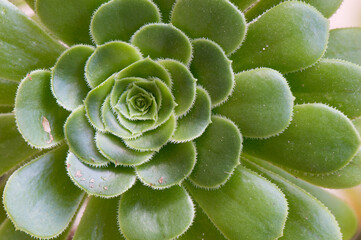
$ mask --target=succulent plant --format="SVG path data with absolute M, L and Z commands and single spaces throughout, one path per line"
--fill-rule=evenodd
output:
M 358 224 L 350 206 L 322 188 L 347 188 L 361 184 L 361 118 L 361 28 L 329 30 L 328 19 L 337 9 L 343 0 L 311 0 L 305 1 L 259 0 L 25 0 L 36 13 L 32 20 L 7 0 L 0 1 L 0 170 L 4 209 L 0 215 L 0 239 L 67 239 L 75 228 L 74 239 L 127 239 L 131 240 L 196 239 L 262 239 L 352 239 Z M 75 216 L 82 219 L 76 223 Z

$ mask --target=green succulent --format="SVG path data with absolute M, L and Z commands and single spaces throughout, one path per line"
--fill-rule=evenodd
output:
M 351 239 L 357 230 L 356 218 L 350 206 L 322 188 L 348 188 L 361 184 L 361 65 L 361 28 L 329 30 L 328 19 L 338 8 L 343 0 L 309 0 L 305 1 L 259 0 L 25 0 L 35 13 L 32 20 L 7 0 L 0 1 L 0 177 L 4 208 L 0 212 L 0 239 L 68 239 L 75 228 L 74 239 L 112 240 L 117 239 L 142 240 L 185 239 L 194 240 L 250 239 L 254 240 L 293 239 Z

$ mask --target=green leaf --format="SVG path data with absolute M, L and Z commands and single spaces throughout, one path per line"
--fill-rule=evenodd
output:
M 96 168 L 89 166 L 85 164 L 76 157 L 73 153 L 69 152 L 66 163 L 67 163 L 67 170 L 68 174 L 73 182 L 80 188 L 89 194 L 101 197 L 108 198 L 115 197 L 120 195 L 132 187 L 135 182 L 136 178 L 134 172 L 131 168 L 117 167 L 113 166 L 109 166 L 105 168 Z
M 36 0 L 25 0 L 25 1 L 29 6 L 30 7 L 33 9 L 35 9 L 35 4 Z
M 212 101 L 212 106 L 218 105 L 227 100 L 227 98 L 231 93 L 232 89 L 234 86 L 234 76 L 232 68 L 231 61 L 227 57 L 219 45 L 209 40 L 205 39 L 199 39 L 192 42 L 194 54 L 190 67 L 190 69 L 194 76 L 198 81 L 198 84 L 202 85 L 206 89 L 210 96 Z
M 0 4 L 0 53 L 0 77 L 6 79 L 19 81 L 21 79 L 30 71 L 38 68 L 50 68 L 55 62 L 60 53 L 64 50 L 64 47 L 51 37 L 34 22 L 26 16 L 16 7 L 7 1 L 1 1 Z
M 75 1 L 71 0 L 36 0 L 36 12 L 43 24 L 50 30 L 62 39 L 66 43 L 70 45 L 83 43 L 92 44 L 90 37 L 89 30 L 92 14 L 102 3 L 107 2 L 107 0 L 79 0 Z
M 195 145 L 191 142 L 177 144 L 169 143 L 165 146 L 157 153 L 154 156 L 152 160 L 142 165 L 136 167 L 137 174 L 141 181 L 150 186 L 154 188 L 166 188 L 172 186 L 176 184 L 180 184 L 192 171 L 196 162 L 196 154 L 197 156 Z
M 0 106 L 0 114 L 3 113 L 12 113 L 14 108 L 13 106 Z
M 90 89 L 87 85 L 84 75 L 84 68 L 87 60 L 94 51 L 94 47 L 82 45 L 78 45 L 72 47 L 64 52 L 59 58 L 56 64 L 53 69 L 52 74 L 52 90 L 59 104 L 66 109 L 71 111 L 75 109 L 80 106 L 85 98 L 87 93 Z
M 113 0 L 101 6 L 94 14 L 91 23 L 91 33 L 95 42 L 99 45 L 103 44 L 109 41 L 116 40 L 129 41 L 131 37 L 139 28 L 148 23 L 160 22 L 160 14 L 156 5 L 148 0 Z
M 6 219 L 0 226 L 0 238 L 5 240 L 33 240 L 33 238 L 25 233 L 21 231 L 17 231 L 9 219 Z
M 50 87 L 50 83 L 51 75 L 49 71 L 42 70 L 38 70 L 30 73 L 21 83 L 18 89 L 15 104 L 15 114 L 18 128 L 22 135 L 29 144 L 37 148 L 50 148 L 60 143 L 64 139 L 63 129 L 63 125 L 68 114 L 64 109 L 58 106 L 55 99 L 52 94 Z
M 282 234 L 286 220 L 288 211 L 287 201 L 283 193 L 273 184 L 251 171 L 242 167 L 238 167 L 228 182 L 222 187 L 217 190 L 209 190 L 197 188 L 188 183 L 186 185 L 191 194 L 211 220 L 227 239 L 236 240 L 236 239 L 271 240 L 279 238 Z
M 334 107 L 342 112 L 350 118 L 353 118 L 361 116 L 361 93 L 357 90 L 361 88 L 361 67 L 357 65 L 342 60 L 328 59 L 322 59 L 315 65 L 300 72 L 288 74 L 286 77 L 291 87 L 292 92 L 296 98 L 296 103 L 311 103 L 315 102 L 327 104 Z
M 343 0 L 303 0 L 303 2 L 310 4 L 323 14 L 326 18 L 328 18 L 332 16 L 340 6 Z M 284 1 L 282 0 L 261 0 L 263 1 L 259 1 L 251 8 L 245 14 L 245 15 L 248 21 L 250 21 L 254 19 L 265 12 L 265 11 L 282 2 Z
M 119 207 L 119 226 L 125 238 L 131 240 L 141 239 L 146 240 L 173 239 L 182 234 L 191 224 L 194 217 L 194 207 L 191 199 L 185 190 L 179 186 L 175 186 L 161 191 L 153 190 L 139 183 L 121 196 Z
M 198 205 L 196 205 L 196 214 L 193 222 L 191 226 L 187 231 L 185 234 L 182 235 L 177 239 L 182 240 L 193 240 L 197 239 L 202 240 L 227 240 L 209 219 L 208 217 Z
M 39 152 L 39 151 L 30 147 L 23 139 L 21 135 L 18 131 L 15 123 L 15 119 L 13 114 L 0 114 L 0 153 L 1 157 L 0 166 L 0 176 L 10 170 L 17 165 L 26 160 L 35 154 Z
M 250 155 L 273 162 L 281 167 L 296 170 L 300 172 L 317 173 L 325 173 L 337 170 L 348 164 L 356 153 L 360 145 L 360 137 L 350 120 L 340 112 L 325 105 L 321 104 L 305 104 L 294 106 L 294 117 L 289 127 L 282 134 L 268 139 L 260 140 L 247 139 L 244 143 L 244 152 Z
M 201 136 L 207 127 L 211 122 L 211 100 L 207 91 L 200 87 L 197 87 L 196 92 L 196 99 L 191 109 L 183 116 L 177 121 L 177 128 L 172 137 L 172 141 L 178 142 L 182 142 L 191 141 L 200 136 Z
M 147 58 L 138 61 L 119 72 L 115 77 L 115 79 L 117 79 L 135 77 L 147 79 L 154 78 L 158 78 L 164 82 L 167 86 L 171 86 L 172 85 L 172 81 L 170 75 L 164 67 L 160 64 L 147 57 Z
M 132 36 L 131 43 L 139 48 L 142 53 L 146 56 L 153 58 L 151 59 L 166 58 L 170 58 L 175 59 L 187 64 L 191 60 L 192 54 L 192 47 L 190 41 L 186 35 L 181 31 L 173 26 L 169 24 L 148 24 L 140 29 Z
M 130 148 L 142 151 L 156 151 L 160 149 L 164 144 L 168 142 L 170 138 L 173 134 L 176 127 L 176 120 L 174 116 L 175 115 L 171 115 L 169 119 L 163 124 L 153 130 L 148 131 L 139 137 L 132 139 L 124 139 L 124 143 Z
M 335 217 L 340 226 L 343 239 L 351 239 L 356 232 L 357 228 L 357 220 L 355 214 L 351 208 L 348 204 L 332 194 L 327 191 L 315 186 L 305 182 L 297 178 L 274 166 L 269 163 L 253 158 L 248 159 L 256 163 L 264 168 L 277 174 L 296 185 L 305 190 L 309 193 L 314 196 L 326 206 L 331 212 Z
M 283 73 L 295 71 L 303 69 L 315 63 L 321 58 L 325 51 L 327 45 L 328 35 L 328 20 L 312 7 L 304 3 L 296 1 L 286 1 L 268 11 L 255 21 L 249 24 L 246 40 L 242 45 L 231 57 L 233 61 L 233 70 L 237 72 L 258 67 L 270 67 Z
M 329 58 L 335 58 L 344 60 L 352 62 L 361 65 L 361 43 L 359 40 L 361 37 L 361 28 L 343 28 L 337 29 L 330 30 L 330 34 L 328 43 L 328 47 L 324 57 Z
M 239 47 L 245 36 L 246 26 L 244 15 L 232 4 L 226 0 L 178 0 L 174 6 L 171 18 L 171 23 L 186 33 L 190 38 L 207 38 L 214 41 L 220 45 L 224 50 L 228 54 L 232 52 Z
M 18 83 L 17 82 L 8 80 L 0 79 L 0 106 L 5 107 L 14 105 L 16 92 L 18 87 Z
M 87 119 L 85 115 L 85 110 L 83 106 L 82 106 L 72 112 L 65 124 L 64 129 L 65 135 L 71 152 L 73 152 L 79 159 L 88 164 L 94 166 L 104 166 L 108 164 L 109 160 L 102 156 L 97 149 L 94 139 L 95 139 L 95 131 L 90 124 Z
M 87 240 L 91 239 L 102 240 L 109 240 L 111 239 L 124 240 L 124 239 L 118 229 L 117 222 L 116 223 L 117 215 L 117 207 L 119 199 L 115 198 L 110 200 L 92 197 L 90 197 L 84 213 L 82 217 L 78 227 L 74 235 L 74 240 Z
M 159 8 L 162 15 L 162 22 L 168 23 L 170 21 L 170 17 L 172 9 L 176 1 L 177 0 L 153 0 L 153 1 Z
M 171 59 L 161 60 L 160 59 L 159 63 L 164 66 L 171 76 L 173 83 L 171 89 L 177 105 L 174 109 L 176 116 L 180 116 L 186 113 L 191 107 L 194 102 L 196 93 L 196 80 L 186 66 L 179 62 Z
M 39 238 L 51 238 L 56 236 L 63 232 L 76 212 L 82 200 L 83 196 L 82 192 L 75 187 L 68 177 L 64 165 L 67 151 L 66 147 L 62 147 L 47 153 L 15 171 L 9 179 L 6 185 L 4 195 L 4 204 L 9 217 L 17 228 Z
M 229 179 L 235 168 L 239 163 L 239 159 L 242 147 L 242 137 L 236 125 L 232 121 L 220 116 L 212 116 L 212 122 L 203 134 L 196 140 L 197 158 L 197 162 L 195 167 L 190 176 L 190 180 L 197 186 L 207 188 L 215 188 L 219 187 Z
M 107 97 L 110 93 L 114 84 L 114 77 L 112 76 L 107 79 L 107 80 L 103 82 L 88 93 L 84 102 L 87 117 L 94 128 L 100 131 L 104 131 L 106 129 L 105 128 L 102 117 L 102 108 Z
M 6 181 L 7 181 L 10 174 L 10 172 L 8 173 L 1 176 L 3 177 L 0 177 L 0 192 L 1 196 L 3 196 L 5 185 Z M 1 206 L 0 209 L 0 222 L 3 223 L 7 218 L 7 214 L 3 206 Z M 1 229 L 1 225 L 0 227 Z M 0 236 L 1 238 L 1 234 Z
M 124 68 L 137 61 L 141 59 L 142 57 L 139 51 L 131 45 L 127 43 L 119 41 L 113 41 L 97 47 L 95 51 L 88 60 L 85 71 L 87 81 L 92 88 L 94 88 L 103 82 L 114 73 L 118 72 Z
M 289 204 L 289 213 L 281 240 L 289 239 L 292 240 L 296 238 L 300 240 L 319 239 L 341 240 L 342 236 L 337 221 L 330 211 L 319 201 L 301 188 L 281 177 L 261 167 L 255 165 L 249 162 L 244 163 L 253 170 L 264 176 L 279 187 L 285 194 Z
M 240 128 L 243 135 L 247 137 L 258 138 L 266 138 L 281 133 L 291 123 L 293 103 L 294 98 L 285 78 L 278 72 L 274 70 L 265 68 L 261 68 L 239 73 L 235 77 L 236 83 L 235 88 L 231 96 L 223 105 L 215 109 L 215 112 L 228 117 L 236 123 Z
M 151 159 L 154 153 L 155 152 L 141 152 L 128 148 L 121 139 L 113 135 L 97 132 L 96 137 L 96 144 L 101 153 L 105 156 L 112 162 L 116 165 L 123 165 L 128 166 L 139 165 Z

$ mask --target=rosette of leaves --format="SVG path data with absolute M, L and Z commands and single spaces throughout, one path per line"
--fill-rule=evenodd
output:
M 329 31 L 328 19 L 341 4 L 341 0 L 280 1 L 228 0 L 26 0 L 36 14 L 33 21 L 6 0 L 0 0 L 0 102 L 0 170 L 4 209 L 1 213 L 0 239 L 69 238 L 71 227 L 75 229 L 74 239 L 119 239 L 140 240 L 183 239 L 351 239 L 356 230 L 356 217 L 348 205 L 320 187 L 341 188 L 356 186 L 361 182 L 360 131 L 361 102 L 360 29 L 342 29 Z M 73 224 L 76 215 L 81 223 Z M 84 213 L 78 212 L 83 205 Z

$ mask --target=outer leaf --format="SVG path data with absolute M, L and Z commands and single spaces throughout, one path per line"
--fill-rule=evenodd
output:
M 246 39 L 242 46 L 230 57 L 233 62 L 233 68 L 235 72 L 260 67 L 270 67 L 283 73 L 300 70 L 314 64 L 324 53 L 327 45 L 328 33 L 328 21 L 320 13 L 310 6 L 304 3 L 297 1 L 286 1 L 271 9 L 249 25 Z
M 33 155 L 38 152 L 38 150 L 30 148 L 19 133 L 16 127 L 14 115 L 12 114 L 0 114 L 0 160 L 0 176 L 7 172 L 20 163 L 26 160 Z
M 177 144 L 169 143 L 165 146 L 157 153 L 155 155 L 151 161 L 137 167 L 136 168 L 137 174 L 143 182 L 152 187 L 157 188 L 163 188 L 172 186 L 176 184 L 180 184 L 191 173 L 196 162 L 196 150 L 195 145 L 191 142 Z
M 225 118 L 218 116 L 213 116 L 211 124 L 202 135 L 202 136 L 196 139 L 196 146 L 198 154 L 197 159 L 197 163 L 189 179 L 198 186 L 207 188 L 218 187 L 226 182 L 233 172 L 235 168 L 239 163 L 239 159 L 242 147 L 242 137 L 236 125 L 231 121 Z
M 83 106 L 82 106 L 72 112 L 72 113 L 67 120 L 64 129 L 65 135 L 71 152 L 72 152 L 85 163 L 95 166 L 103 166 L 107 165 L 109 161 L 98 152 L 96 145 L 94 141 L 95 137 L 95 130 L 91 126 L 88 121 L 85 115 L 85 111 Z
M 162 16 L 162 22 L 168 23 L 170 21 L 170 17 L 172 9 L 176 1 L 177 0 L 153 0 L 153 2 L 155 2 L 159 8 L 161 12 Z
M 117 217 L 117 207 L 119 199 L 115 198 L 110 200 L 105 200 L 100 198 L 90 197 L 85 211 L 82 217 L 73 239 L 76 240 L 87 240 L 91 239 L 102 240 L 108 240 L 112 239 L 117 240 L 124 240 L 118 229 L 116 221 Z
M 219 44 L 224 50 L 228 54 L 234 51 L 241 43 L 245 37 L 246 25 L 243 14 L 232 4 L 226 0 L 178 0 L 175 5 L 172 13 L 171 22 L 177 27 L 183 31 L 192 38 L 208 38 Z
M 160 22 L 160 14 L 156 5 L 148 0 L 113 0 L 103 5 L 95 12 L 91 22 L 91 33 L 95 41 L 98 45 L 103 44 L 109 41 L 116 40 L 129 41 L 132 35 L 141 27 L 147 23 Z
M 155 152 L 141 152 L 128 148 L 121 139 L 113 135 L 97 132 L 96 137 L 96 144 L 101 153 L 105 156 L 112 162 L 116 165 L 138 165 L 143 163 L 151 159 L 154 153 Z
M 191 60 L 192 52 L 192 47 L 190 42 L 187 36 L 181 31 L 173 26 L 169 24 L 150 24 L 146 25 L 137 31 L 133 36 L 131 40 L 132 44 L 138 47 L 145 56 L 149 56 L 153 59 L 162 58 L 170 58 L 175 59 L 187 64 Z
M 361 94 L 359 90 L 361 87 L 361 68 L 360 66 L 339 60 L 323 59 L 313 66 L 301 72 L 293 73 L 286 76 L 290 84 L 292 91 L 296 98 L 296 103 L 310 103 L 317 102 L 327 104 L 335 107 L 350 118 L 353 118 L 361 116 Z
M 303 2 L 307 3 L 313 6 L 318 10 L 327 18 L 331 17 L 336 11 L 340 6 L 343 0 L 304 0 Z M 280 3 L 284 1 L 280 0 L 261 0 L 256 3 L 250 10 L 245 13 L 246 18 L 250 21 L 252 20 L 263 13 L 267 10 Z
M 273 184 L 251 171 L 242 167 L 238 167 L 235 171 L 230 180 L 220 189 L 211 191 L 197 188 L 188 183 L 186 185 L 191 194 L 218 229 L 225 235 L 227 239 L 236 240 L 236 239 L 269 240 L 278 238 L 282 236 L 283 228 L 285 224 L 288 210 L 286 199 L 281 191 Z
M 341 59 L 355 63 L 361 66 L 361 44 L 359 40 L 361 37 L 361 28 L 342 28 L 340 29 L 334 29 L 330 31 L 330 33 L 327 52 L 325 54 L 325 58 L 334 58 Z
M 211 41 L 204 39 L 199 39 L 192 42 L 194 50 L 193 58 L 190 67 L 191 72 L 193 73 L 195 78 L 198 80 L 198 84 L 202 85 L 208 92 L 211 98 L 212 102 L 212 106 L 218 105 L 226 100 L 231 93 L 232 89 L 234 86 L 234 76 L 232 68 L 231 62 L 226 56 L 221 47 L 217 44 Z
M 67 163 L 67 168 L 68 174 L 76 185 L 89 194 L 101 197 L 109 198 L 118 196 L 129 189 L 135 182 L 136 178 L 134 172 L 129 168 L 118 167 L 110 166 L 106 168 L 97 168 L 91 167 L 85 164 L 78 159 L 73 153 L 69 152 L 66 163 Z
M 209 96 L 207 92 L 201 87 L 197 87 L 196 92 L 196 100 L 188 113 L 180 119 L 178 119 L 177 128 L 172 138 L 172 140 L 176 142 L 180 142 L 191 141 L 200 136 L 205 130 L 211 121 L 211 101 Z
M 126 239 L 133 240 L 139 239 L 146 240 L 173 239 L 182 234 L 190 226 L 194 216 L 194 207 L 191 199 L 185 190 L 179 186 L 175 186 L 171 188 L 160 191 L 153 190 L 138 183 L 131 189 L 121 196 L 119 207 L 119 224 L 122 232 Z
M 13 106 L 14 104 L 14 102 L 16 91 L 18 87 L 18 83 L 14 81 L 0 79 L 0 106 L 4 106 L 2 107 L 9 106 Z
M 59 107 L 51 92 L 50 85 L 50 81 L 51 75 L 49 71 L 39 70 L 31 73 L 22 81 L 18 89 L 15 105 L 15 112 L 17 124 L 19 130 L 28 143 L 37 148 L 50 148 L 60 143 L 64 139 L 63 130 L 63 125 L 68 114 L 64 109 Z
M 262 138 L 268 137 L 281 133 L 291 123 L 293 103 L 294 98 L 285 78 L 275 70 L 264 68 L 238 73 L 236 76 L 236 86 L 230 98 L 222 105 L 214 111 L 228 117 L 236 123 L 240 128 L 243 135 L 247 137 Z
M 39 68 L 47 68 L 52 66 L 55 62 L 57 57 L 65 48 L 53 39 L 35 23 L 26 16 L 16 7 L 7 1 L 1 0 L 0 3 L 0 48 L 0 77 L 18 81 L 24 77 L 29 71 Z
M 89 59 L 86 65 L 86 77 L 89 84 L 93 88 L 97 86 L 103 82 L 114 73 L 119 71 L 142 58 L 140 52 L 131 45 L 127 43 L 119 41 L 115 41 L 113 42 L 109 42 L 103 45 L 97 47 L 95 51 Z
M 19 231 L 16 230 L 13 225 L 9 219 L 6 219 L 0 226 L 0 238 L 5 240 L 32 240 L 33 238 L 29 235 L 26 234 L 26 233 Z
M 17 228 L 30 234 L 42 238 L 50 238 L 59 235 L 67 226 L 71 220 L 83 198 L 83 194 L 72 183 L 66 174 L 64 163 L 67 150 L 64 146 L 53 151 L 47 153 L 15 171 L 6 184 L 4 195 L 4 204 L 10 218 Z
M 52 90 L 54 95 L 57 99 L 59 104 L 63 106 L 66 110 L 73 110 L 80 106 L 85 98 L 88 91 L 90 90 L 85 80 L 84 75 L 84 70 L 85 64 L 90 55 L 94 52 L 94 48 L 90 46 L 78 45 L 79 46 L 74 46 L 66 51 L 61 55 L 53 69 L 52 76 Z
M 281 240 L 288 239 L 292 240 L 296 238 L 300 240 L 319 239 L 342 240 L 342 235 L 337 222 L 329 210 L 320 202 L 310 194 L 283 178 L 273 173 L 251 163 L 247 163 L 246 165 L 264 176 L 272 182 L 278 185 L 286 195 L 289 205 L 289 213 L 284 230 L 284 234 Z
M 244 142 L 244 152 L 253 156 L 273 162 L 283 167 L 292 169 L 303 172 L 318 173 L 325 173 L 337 170 L 348 164 L 356 153 L 360 145 L 360 139 L 359 135 L 349 119 L 341 113 L 331 108 L 321 104 L 305 104 L 294 106 L 294 118 L 288 129 L 278 136 L 263 140 L 248 140 Z
M 36 0 L 36 13 L 44 24 L 49 29 L 58 36 L 66 43 L 70 45 L 78 43 L 91 43 L 89 32 L 89 27 L 92 14 L 101 4 L 108 0 L 79 0 L 75 1 L 71 0 Z

